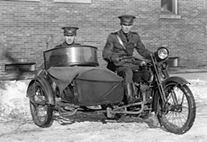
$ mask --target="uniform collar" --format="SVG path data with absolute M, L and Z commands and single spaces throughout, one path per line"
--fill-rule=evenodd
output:
M 120 29 L 118 32 L 118 34 L 124 43 L 127 43 L 126 34 Z M 129 39 L 130 42 L 131 32 L 131 30 L 128 34 L 127 32 Z
M 74 44 L 74 42 L 70 44 L 68 44 L 65 40 L 62 45 L 64 47 L 69 46 Z

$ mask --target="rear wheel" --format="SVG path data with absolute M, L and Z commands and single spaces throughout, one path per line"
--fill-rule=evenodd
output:
M 53 120 L 52 115 L 53 117 L 53 107 L 50 105 L 45 102 L 47 102 L 46 93 L 46 89 L 38 82 L 37 82 L 30 86 L 30 87 L 34 87 L 35 90 L 33 95 L 31 95 L 30 102 L 30 109 L 33 121 L 36 125 L 43 128 L 48 127 L 50 127 L 52 124 Z M 33 85 L 36 85 L 35 88 Z M 31 100 L 32 98 L 32 102 Z
M 180 85 L 176 83 L 168 83 L 164 88 L 164 90 L 167 100 L 166 104 L 159 110 L 161 110 L 158 114 L 158 118 L 162 126 L 163 126 L 170 132 L 177 134 L 182 134 L 188 131 L 192 126 L 194 122 L 196 114 L 196 108 L 195 101 L 193 95 L 191 91 L 187 85 Z M 161 101 L 160 104 L 162 104 Z

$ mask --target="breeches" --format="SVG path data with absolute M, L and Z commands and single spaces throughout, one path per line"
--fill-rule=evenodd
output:
M 117 67 L 117 71 L 118 75 L 122 76 L 124 78 L 124 82 L 127 83 L 133 83 L 133 79 L 132 81 L 133 75 L 133 70 L 137 70 L 140 68 L 138 67 L 140 66 L 136 65 L 130 63 L 126 63 L 121 66 Z

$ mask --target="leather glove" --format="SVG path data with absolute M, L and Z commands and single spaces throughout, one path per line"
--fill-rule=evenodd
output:
M 118 55 L 112 55 L 110 59 L 112 60 L 110 61 L 114 61 L 112 62 L 116 63 L 120 61 L 120 59 Z

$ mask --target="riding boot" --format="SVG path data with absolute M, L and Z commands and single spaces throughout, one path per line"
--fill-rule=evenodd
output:
M 135 94 L 135 90 L 133 84 L 134 83 L 126 83 L 126 89 L 125 93 L 126 91 L 127 103 L 130 104 L 137 102 L 138 102 L 142 101 L 140 99 L 140 97 L 134 95 L 137 95 Z
M 133 103 L 133 92 L 132 83 L 126 83 L 126 93 L 127 101 L 128 105 L 129 103 Z

